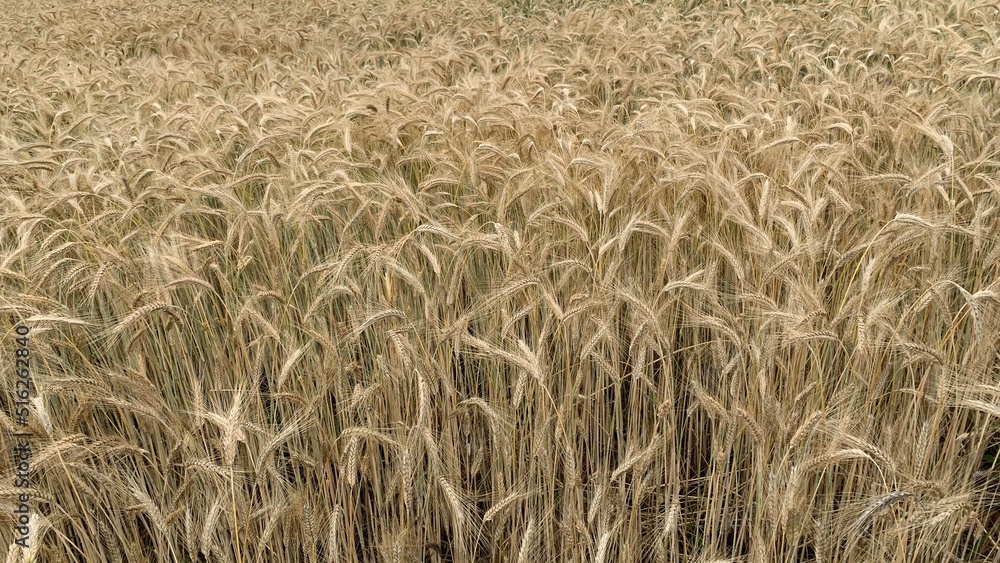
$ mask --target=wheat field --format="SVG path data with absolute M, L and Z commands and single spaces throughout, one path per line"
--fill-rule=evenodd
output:
M 775 2 L 578 0 L 274 0 L 270 1 L 0 0 L 0 329 L 3 333 L 2 456 L 0 562 L 580 562 L 996 562 L 1000 558 L 1000 10 L 988 1 Z M 15 404 L 14 342 L 20 325 L 30 328 L 31 394 L 30 546 L 16 541 Z

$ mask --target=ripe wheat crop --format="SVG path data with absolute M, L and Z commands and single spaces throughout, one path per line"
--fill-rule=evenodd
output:
M 1000 9 L 986 0 L 703 1 L 567 0 L 234 0 L 230 1 L 0 0 L 0 314 L 3 342 L 0 538 L 6 562 L 747 562 L 996 562 L 1000 556 Z M 13 343 L 20 323 L 31 328 L 31 547 L 17 545 Z

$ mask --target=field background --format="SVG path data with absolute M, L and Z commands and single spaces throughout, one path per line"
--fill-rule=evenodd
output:
M 117 0 L 0 2 L 0 316 L 3 335 L 1 539 L 7 561 L 304 562 L 710 562 L 997 561 L 1000 556 L 1000 34 L 1000 11 L 988 1 L 794 2 L 487 2 L 448 0 L 154 2 Z M 12 545 L 13 328 L 28 324 L 35 382 L 32 549 Z

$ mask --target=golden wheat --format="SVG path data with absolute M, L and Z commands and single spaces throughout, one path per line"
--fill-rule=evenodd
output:
M 0 6 L 0 315 L 9 341 L 18 322 L 31 327 L 31 548 L 14 544 L 15 512 L 0 513 L 7 561 L 647 561 L 994 561 L 1000 558 L 1000 196 L 997 113 L 1000 102 L 1000 12 L 986 0 L 802 2 L 706 0 L 448 0 L 157 2 L 67 0 Z M 6 370 L 1 426 L 15 432 L 15 370 Z M 0 446 L 12 461 L 16 438 Z

